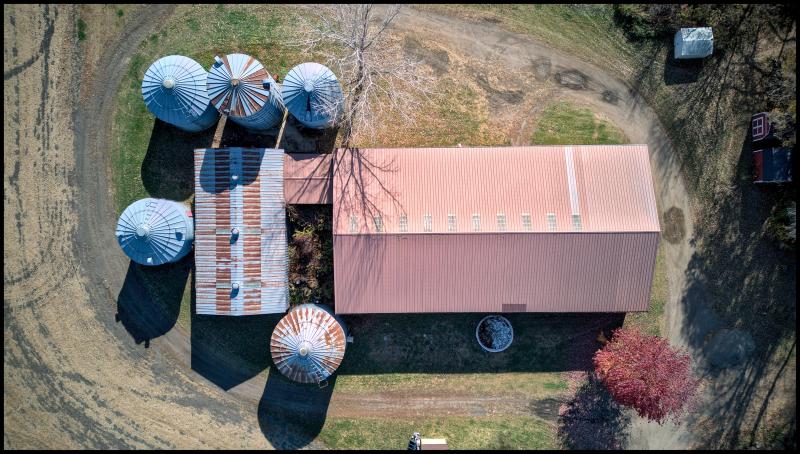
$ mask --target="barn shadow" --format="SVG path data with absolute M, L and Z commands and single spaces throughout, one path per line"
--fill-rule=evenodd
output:
M 194 192 L 194 163 L 193 156 L 195 148 L 206 148 L 211 146 L 215 131 L 213 126 L 206 130 L 194 133 L 184 131 L 160 120 L 156 119 L 151 133 L 147 151 L 141 166 L 141 174 L 143 186 L 152 197 L 179 201 L 188 199 Z
M 191 369 L 198 373 L 224 390 L 228 390 L 252 378 L 265 370 L 271 363 L 269 344 L 270 337 L 275 326 L 283 314 L 256 315 L 242 316 L 202 315 L 196 313 L 196 281 L 192 272 L 191 323 Z
M 263 394 L 258 406 L 258 421 L 262 432 L 273 447 L 280 450 L 304 448 L 311 444 L 321 431 L 326 419 L 328 409 L 336 380 L 336 374 L 327 380 L 327 386 L 321 387 L 315 384 L 301 384 L 290 381 L 279 372 L 274 365 L 270 370 Z
M 177 321 L 183 296 L 189 273 L 192 267 L 193 258 L 191 253 L 177 262 L 154 267 L 145 266 L 130 261 L 125 279 L 117 299 L 117 310 L 114 321 L 121 322 L 137 344 L 144 342 L 144 347 L 149 348 L 150 340 L 159 337 L 171 330 Z
M 513 324 L 514 340 L 509 348 L 499 353 L 488 353 L 480 347 L 475 337 L 477 323 L 487 314 L 481 313 L 439 314 L 383 314 L 341 315 L 355 341 L 349 347 L 338 372 L 339 374 L 434 373 L 556 372 L 554 371 L 592 370 L 592 356 L 600 346 L 597 337 L 601 330 L 608 338 L 612 330 L 623 325 L 625 316 L 621 313 L 585 314 L 545 314 L 519 313 L 503 314 Z

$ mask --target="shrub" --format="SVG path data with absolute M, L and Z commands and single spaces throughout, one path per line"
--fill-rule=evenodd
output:
M 662 424 L 666 419 L 671 418 L 676 421 L 683 413 L 692 407 L 699 383 L 692 375 L 689 355 L 670 346 L 667 340 L 659 337 L 645 335 L 637 329 L 620 328 L 614 331 L 612 340 L 594 355 L 595 372 L 615 401 L 622 405 L 634 408 L 640 416 Z

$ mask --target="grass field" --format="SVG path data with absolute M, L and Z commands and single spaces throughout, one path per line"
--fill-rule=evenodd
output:
M 506 417 L 456 417 L 424 418 L 404 420 L 394 420 L 363 418 L 355 419 L 338 419 L 326 421 L 319 438 L 331 449 L 404 449 L 407 445 L 411 434 L 416 431 L 421 433 L 423 438 L 447 438 L 450 449 L 558 449 L 558 444 L 550 426 L 537 417 Z
M 578 107 L 566 102 L 557 102 L 546 107 L 538 120 L 536 129 L 530 143 L 534 145 L 581 144 L 623 144 L 629 142 L 619 128 L 599 116 L 589 109 Z

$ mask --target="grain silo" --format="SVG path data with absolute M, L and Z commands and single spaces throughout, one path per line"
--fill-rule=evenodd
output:
M 146 70 L 142 83 L 142 95 L 147 107 L 156 117 L 181 129 L 191 132 L 195 132 L 204 130 L 215 124 L 219 116 L 215 107 L 211 105 L 207 90 L 207 73 L 201 65 L 192 59 L 184 56 L 176 55 L 170 55 L 156 61 Z
M 320 129 L 332 126 L 338 119 L 342 111 L 343 97 L 342 87 L 333 72 L 325 66 L 317 63 L 307 62 L 296 66 L 287 73 L 282 86 L 282 92 L 284 103 L 291 114 L 306 127 Z
M 128 206 L 119 218 L 116 230 L 116 235 L 121 248 L 131 260 L 143 265 L 159 265 L 178 261 L 182 258 L 191 250 L 194 236 L 194 227 L 191 211 L 181 203 L 162 199 L 145 198 L 137 201 Z
M 270 347 L 272 359 L 282 374 L 294 381 L 302 383 L 319 383 L 325 380 L 335 372 L 344 357 L 347 337 L 345 325 L 326 307 L 313 304 L 304 304 L 295 307 L 278 322 L 271 336 Z
M 267 71 L 259 61 L 250 56 L 236 53 L 221 57 L 215 57 L 215 62 L 209 70 L 207 85 L 212 104 L 222 113 L 227 115 L 234 122 L 252 131 L 259 132 L 271 129 L 281 122 L 285 109 L 281 97 L 281 87 Z

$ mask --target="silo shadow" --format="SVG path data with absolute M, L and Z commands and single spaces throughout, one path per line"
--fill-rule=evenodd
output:
M 194 148 L 206 148 L 211 146 L 216 128 L 212 127 L 200 132 L 190 133 L 156 119 L 151 134 L 147 151 L 141 166 L 141 176 L 143 186 L 152 197 L 180 201 L 188 199 L 194 192 Z
M 315 384 L 300 384 L 291 381 L 280 373 L 274 365 L 270 367 L 266 385 L 258 407 L 258 418 L 261 431 L 275 449 L 300 449 L 312 444 L 322 429 L 326 420 L 328 410 L 336 379 L 336 374 L 327 380 L 327 386 L 321 387 Z
M 177 262 L 154 267 L 145 266 L 130 261 L 126 277 L 117 299 L 117 311 L 114 321 L 121 322 L 137 344 L 144 342 L 144 347 L 149 348 L 150 340 L 159 337 L 171 330 L 177 320 L 189 273 L 193 264 L 193 258 L 191 253 Z

